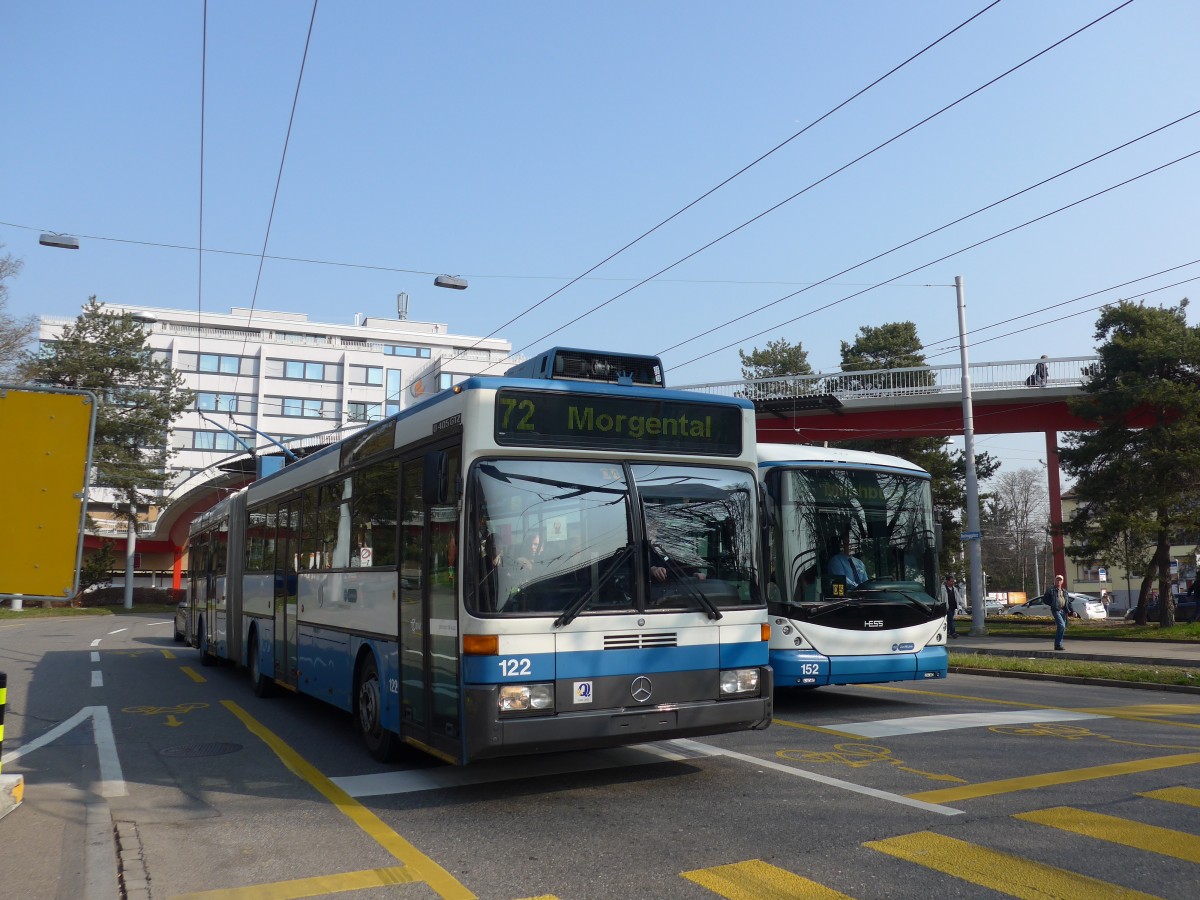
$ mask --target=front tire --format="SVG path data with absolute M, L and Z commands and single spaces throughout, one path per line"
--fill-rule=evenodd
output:
M 358 687 L 355 708 L 355 725 L 372 757 L 381 762 L 389 762 L 395 758 L 398 748 L 398 737 L 383 727 L 381 719 L 382 711 L 382 694 L 378 672 L 374 659 L 368 654 L 359 667 Z

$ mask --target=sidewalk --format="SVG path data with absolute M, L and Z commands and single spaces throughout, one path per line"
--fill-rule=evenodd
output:
M 950 652 L 973 652 L 986 655 L 1065 659 L 1146 665 L 1165 665 L 1200 668 L 1200 643 L 1114 640 L 1072 640 L 1069 627 L 1064 641 L 1065 651 L 1054 651 L 1052 637 L 977 636 L 968 634 L 960 624 L 960 638 L 947 642 Z

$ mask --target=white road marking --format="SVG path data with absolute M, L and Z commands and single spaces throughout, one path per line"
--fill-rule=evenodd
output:
M 122 629 L 117 629 L 108 633 L 109 635 L 118 634 L 128 630 L 128 628 L 120 628 Z
M 550 757 L 518 757 L 514 759 L 476 763 L 467 768 L 444 767 L 335 778 L 330 779 L 351 796 L 356 798 L 426 791 L 558 774 L 593 771 L 659 762 L 663 760 L 678 761 L 707 757 L 723 756 L 763 768 L 925 811 L 949 816 L 961 814 L 962 810 L 917 800 L 803 770 L 792 766 L 685 739 L 678 739 L 617 749 L 557 754 Z
M 713 755 L 721 755 L 792 776 L 814 781 L 836 788 L 911 807 L 925 811 L 949 816 L 963 814 L 962 810 L 912 799 L 907 797 L 822 775 L 770 760 L 765 760 L 749 755 L 704 744 L 686 739 L 680 739 L 671 742 L 684 748 L 701 747 L 714 751 Z
M 96 651 L 92 651 L 90 655 L 90 661 L 97 664 L 100 660 L 100 654 Z
M 98 646 L 101 642 L 102 639 L 97 639 L 93 640 L 90 645 L 90 646 L 94 647 Z
M 37 738 L 13 751 L 4 754 L 0 761 L 1 766 L 43 747 L 69 732 L 89 718 L 93 718 L 93 734 L 98 753 L 101 776 L 100 794 L 107 797 L 128 795 L 116 748 L 108 709 L 104 706 L 85 707 L 69 719 Z
M 1041 710 L 1009 711 L 912 717 L 861 722 L 826 724 L 820 727 L 868 738 L 927 733 L 959 729 L 1045 722 L 1072 721 L 1110 717 L 1097 714 L 1077 712 L 1066 710 L 1050 709 Z
M 103 678 L 101 670 L 93 670 L 91 673 L 91 687 L 103 687 Z

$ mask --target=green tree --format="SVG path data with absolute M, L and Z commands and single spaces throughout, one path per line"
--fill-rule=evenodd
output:
M 812 369 L 801 343 L 791 344 L 785 338 L 774 341 L 768 341 L 765 349 L 754 348 L 750 353 L 738 350 L 742 371 L 742 377 L 747 381 L 762 379 L 779 379 L 774 381 L 749 385 L 744 393 L 739 392 L 740 396 L 756 397 L 769 396 L 790 396 L 801 390 L 803 383 L 792 380 L 787 376 L 812 375 Z
M 108 587 L 111 583 L 111 573 L 117 566 L 117 561 L 111 544 L 103 543 L 98 550 L 85 557 L 80 568 L 79 577 L 79 592 L 76 596 L 74 605 L 79 605 L 79 597 L 91 587 Z
M 113 488 L 124 501 L 123 517 L 129 520 L 136 505 L 158 500 L 158 494 L 171 477 L 168 468 L 170 423 L 194 402 L 194 393 L 184 388 L 181 375 L 171 369 L 167 361 L 156 358 L 147 340 L 148 331 L 129 314 L 110 313 L 92 296 L 73 324 L 66 326 L 59 339 L 23 361 L 25 374 L 34 383 L 91 391 L 98 398 L 93 446 L 93 486 Z
M 36 321 L 32 316 L 21 320 L 6 313 L 8 294 L 8 280 L 18 275 L 23 265 L 23 261 L 6 254 L 0 257 L 0 384 L 11 383 L 19 378 L 17 363 L 26 346 L 35 335 Z M 5 245 L 0 244 L 0 250 Z
M 966 465 L 963 451 L 949 451 L 944 437 L 926 437 L 908 438 L 884 436 L 837 443 L 840 447 L 899 456 L 929 471 L 932 478 L 932 492 L 935 517 L 942 527 L 943 549 L 940 564 L 943 572 L 962 567 L 958 537 L 966 502 Z M 842 371 L 861 372 L 884 368 L 919 368 L 926 365 L 916 327 L 911 321 L 860 327 L 854 343 L 841 342 Z M 987 454 L 976 454 L 975 464 L 978 481 L 983 483 L 998 469 L 999 463 Z M 893 387 L 885 375 L 877 377 L 857 375 L 854 382 L 861 387 Z M 934 383 L 932 373 L 910 373 L 917 377 L 904 383 L 917 388 Z
M 1076 479 L 1074 489 L 1081 503 L 1076 517 L 1063 530 L 1075 541 L 1072 550 L 1089 557 L 1120 556 L 1127 537 L 1141 546 L 1152 545 L 1139 593 L 1137 619 L 1145 624 L 1147 598 L 1154 579 L 1158 578 L 1160 598 L 1169 598 L 1169 552 L 1173 535 L 1200 524 L 1200 330 L 1187 325 L 1185 297 L 1177 307 L 1159 308 L 1125 301 L 1103 309 L 1095 327 L 1100 360 L 1083 387 L 1083 395 L 1070 401 L 1071 412 L 1095 425 L 1093 430 L 1066 433 L 1060 459 L 1063 470 Z M 1172 603 L 1159 603 L 1161 625 L 1174 624 Z

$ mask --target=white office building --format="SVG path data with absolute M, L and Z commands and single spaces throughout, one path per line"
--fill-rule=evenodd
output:
M 518 359 L 506 359 L 512 346 L 508 341 L 450 334 L 446 324 L 356 316 L 351 324 L 313 322 L 304 314 L 235 308 L 226 314 L 105 303 L 106 311 L 132 314 L 149 329 L 149 344 L 183 374 L 185 386 L 197 393 L 196 406 L 174 421 L 172 468 L 177 471 L 175 486 L 194 479 L 222 461 L 252 448 L 264 455 L 282 453 L 267 438 L 298 449 L 333 439 L 368 422 L 382 419 L 429 395 L 477 373 L 501 374 Z M 43 317 L 39 340 L 53 342 L 74 319 Z

